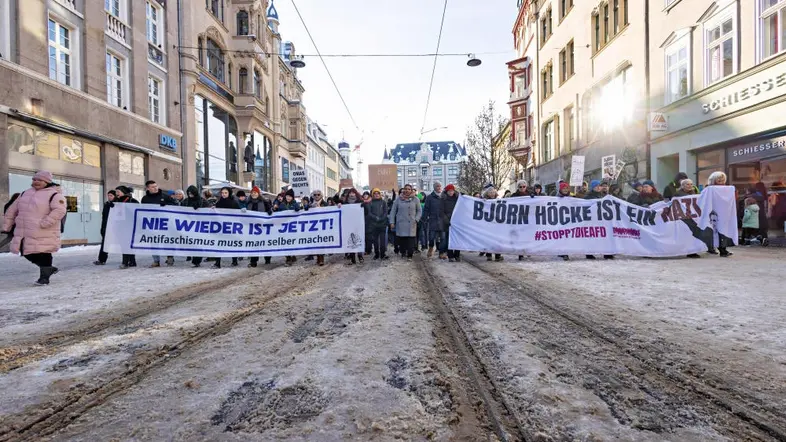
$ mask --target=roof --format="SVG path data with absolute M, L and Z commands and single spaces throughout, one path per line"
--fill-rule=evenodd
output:
M 439 141 L 441 142 L 415 143 L 404 143 L 398 144 L 389 151 L 385 150 L 385 155 L 383 159 L 393 160 L 397 157 L 404 159 L 409 158 L 417 154 L 420 150 L 422 145 L 425 144 L 429 147 L 434 155 L 435 161 L 439 161 L 450 156 L 451 151 L 461 157 L 468 155 L 466 149 L 459 144 L 452 141 Z

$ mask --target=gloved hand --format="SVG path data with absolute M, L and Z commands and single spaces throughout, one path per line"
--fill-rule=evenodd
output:
M 272 209 L 268 209 L 267 213 L 270 217 L 271 216 L 273 215 L 273 211 Z
M 113 208 L 115 206 L 114 202 L 108 202 L 108 206 L 111 208 Z
M 241 208 L 241 212 L 244 213 L 248 212 L 247 211 L 247 208 Z
M 194 204 L 196 205 L 193 206 L 194 210 L 198 210 L 200 208 L 199 205 Z
M 166 202 L 163 198 L 162 200 L 161 198 L 160 205 L 162 207 L 166 206 Z

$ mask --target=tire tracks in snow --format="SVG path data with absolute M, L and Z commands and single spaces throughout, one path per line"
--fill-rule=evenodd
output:
M 270 302 L 280 298 L 296 294 L 303 290 L 301 286 L 303 276 L 322 275 L 327 277 L 330 273 L 338 273 L 342 266 L 330 265 L 325 267 L 296 267 L 291 269 L 297 273 L 285 284 L 263 286 L 260 293 L 259 286 L 251 283 L 258 279 L 264 280 L 268 272 L 260 272 L 247 279 L 232 279 L 236 282 L 228 286 L 226 280 L 221 280 L 219 284 L 210 284 L 208 288 L 201 288 L 197 294 L 182 297 L 179 302 L 174 302 L 165 307 L 151 310 L 144 314 L 134 315 L 136 319 L 220 289 L 225 289 L 240 284 L 249 286 L 240 297 L 247 300 L 248 304 L 223 315 L 218 319 L 196 327 L 180 340 L 154 350 L 139 352 L 126 363 L 126 369 L 120 374 L 110 379 L 100 379 L 96 385 L 74 393 L 58 403 L 49 405 L 39 414 L 33 417 L 26 415 L 10 416 L 4 420 L 30 418 L 21 422 L 7 423 L 5 427 L 0 429 L 0 442 L 35 440 L 54 433 L 68 426 L 70 422 L 116 395 L 140 382 L 154 369 L 165 365 L 179 356 L 192 347 L 209 338 L 229 332 L 235 324 L 263 311 Z M 94 330 L 90 335 L 71 336 L 68 342 L 73 343 L 94 336 L 113 327 L 131 322 L 133 318 L 116 323 L 112 322 L 104 328 Z M 62 341 L 56 348 L 60 349 L 69 344 Z M 282 266 L 273 266 L 270 270 Z
M 512 406 L 501 393 L 502 389 L 495 381 L 487 365 L 474 347 L 472 341 L 448 301 L 441 278 L 435 275 L 431 269 L 431 264 L 424 260 L 418 260 L 417 267 L 421 271 L 428 286 L 427 290 L 436 309 L 448 342 L 452 350 L 459 358 L 462 364 L 460 368 L 466 377 L 464 381 L 470 391 L 474 392 L 479 398 L 480 404 L 484 410 L 489 424 L 496 435 L 501 441 L 516 441 L 532 440 L 532 435 L 528 434 L 523 424 L 517 419 Z M 440 328 L 435 324 L 435 329 Z
M 638 386 L 643 389 L 648 380 L 653 380 L 657 384 L 671 385 L 680 395 L 703 402 L 700 406 L 710 411 L 726 414 L 730 419 L 742 424 L 740 428 L 750 425 L 775 440 L 786 441 L 786 415 L 779 415 L 752 405 L 756 400 L 742 392 L 717 387 L 709 385 L 693 375 L 679 372 L 655 356 L 661 354 L 663 350 L 640 344 L 630 344 L 626 338 L 607 331 L 601 326 L 583 318 L 580 313 L 561 307 L 542 294 L 544 289 L 533 283 L 512 278 L 500 272 L 494 272 L 485 268 L 481 263 L 471 259 L 461 260 L 478 270 L 494 281 L 515 293 L 523 296 L 556 320 L 593 338 L 603 346 L 610 347 L 620 356 L 618 360 L 636 376 L 646 381 Z M 736 433 L 735 436 L 753 436 Z M 666 392 L 668 396 L 676 393 Z M 727 427 L 734 433 L 732 426 Z

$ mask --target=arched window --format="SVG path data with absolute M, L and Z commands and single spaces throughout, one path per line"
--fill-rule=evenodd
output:
M 261 77 L 258 71 L 259 70 L 254 69 L 253 74 L 253 78 L 254 96 L 261 100 L 262 96 L 261 88 Z
M 242 36 L 249 35 L 249 17 L 247 11 L 242 10 L 237 13 L 237 34 Z
M 224 74 L 224 52 L 214 41 L 208 38 L 206 43 L 207 49 L 207 68 L 210 73 L 219 80 L 223 82 L 225 81 Z
M 246 94 L 248 90 L 248 81 L 247 76 L 248 76 L 246 68 L 241 68 L 239 71 L 239 93 L 242 94 Z

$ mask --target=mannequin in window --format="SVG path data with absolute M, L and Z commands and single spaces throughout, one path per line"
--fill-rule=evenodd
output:
M 255 157 L 252 144 L 250 139 L 245 147 L 244 152 L 245 172 L 254 172 L 254 167 Z

